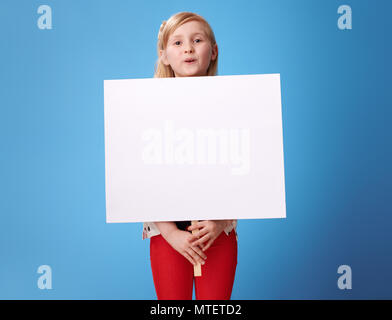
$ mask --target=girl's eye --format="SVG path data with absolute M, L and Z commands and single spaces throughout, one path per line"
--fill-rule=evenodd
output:
M 177 41 L 173 43 L 176 45 L 180 45 L 181 41 Z M 201 39 L 196 39 L 195 42 L 198 43 L 202 41 Z

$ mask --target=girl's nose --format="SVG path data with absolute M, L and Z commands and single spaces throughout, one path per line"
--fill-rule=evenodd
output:
M 193 52 L 193 48 L 191 44 L 187 44 L 187 46 L 185 48 L 185 53 L 192 53 Z

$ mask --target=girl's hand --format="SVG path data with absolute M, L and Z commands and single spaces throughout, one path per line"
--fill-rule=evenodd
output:
M 204 264 L 204 260 L 207 258 L 206 254 L 202 251 L 200 247 L 190 243 L 198 239 L 197 237 L 186 231 L 180 230 L 176 228 L 167 234 L 165 238 L 168 243 L 177 251 L 181 254 L 190 262 L 194 265 L 199 263 Z
M 188 227 L 187 230 L 191 231 L 199 228 L 199 232 L 194 235 L 199 239 L 191 243 L 196 246 L 201 246 L 205 252 L 212 244 L 215 240 L 227 226 L 231 220 L 204 220 L 197 223 Z M 208 241 L 205 245 L 203 244 Z

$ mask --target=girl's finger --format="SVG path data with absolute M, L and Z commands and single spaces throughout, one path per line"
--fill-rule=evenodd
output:
M 199 238 L 197 236 L 192 234 L 189 238 L 188 236 L 188 242 L 190 243 L 197 240 Z
M 204 235 L 208 234 L 209 231 L 205 228 L 200 230 L 196 233 L 192 235 L 196 237 L 196 239 L 199 239 L 203 237 Z
M 199 246 L 201 245 L 205 242 L 210 239 L 210 234 L 207 234 L 203 236 L 203 237 L 196 241 L 191 244 L 195 246 Z
M 192 257 L 185 251 L 184 250 L 183 255 L 191 264 L 196 265 Z
M 211 239 L 207 244 L 202 250 L 205 251 L 211 246 L 215 239 L 212 239 L 211 237 Z
M 204 259 L 208 258 L 207 257 L 205 253 L 197 246 L 193 246 L 191 247 L 195 252 L 196 250 L 196 253 Z
M 205 227 L 206 225 L 206 221 L 199 221 L 192 225 L 187 228 L 190 231 L 197 229 L 201 229 Z
M 195 224 L 187 227 L 187 230 L 190 231 L 191 231 L 202 228 L 202 225 L 201 227 L 200 222 L 199 222 Z
M 201 239 L 196 235 L 191 235 L 188 239 L 188 243 L 191 244 L 192 244 L 199 239 Z
M 193 260 L 194 262 L 195 260 L 195 264 L 197 263 L 204 264 L 204 260 L 192 249 L 194 248 L 189 247 L 188 253 L 190 254 Z

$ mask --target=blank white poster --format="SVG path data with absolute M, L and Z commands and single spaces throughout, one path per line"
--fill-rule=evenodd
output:
M 252 75 L 111 80 L 104 80 L 106 218 L 108 223 L 195 220 L 286 218 L 280 78 L 280 74 Z

